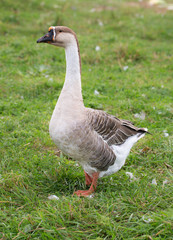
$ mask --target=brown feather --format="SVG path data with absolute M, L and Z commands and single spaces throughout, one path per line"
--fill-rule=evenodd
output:
M 128 138 L 139 133 L 145 133 L 146 131 L 145 129 L 136 127 L 129 121 L 127 120 L 121 120 L 117 118 L 102 111 L 98 110 L 88 109 L 88 116 L 90 123 L 95 131 L 107 142 L 109 146 L 117 144 L 118 145 L 123 144 L 126 140 Z

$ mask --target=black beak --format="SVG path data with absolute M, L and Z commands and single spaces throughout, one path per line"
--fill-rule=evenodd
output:
M 53 42 L 53 31 L 52 28 L 49 32 L 42 37 L 37 40 L 37 43 L 43 43 L 41 42 L 45 43 L 48 43 Z

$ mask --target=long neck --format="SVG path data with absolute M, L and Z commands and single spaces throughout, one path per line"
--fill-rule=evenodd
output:
M 81 85 L 81 63 L 79 49 L 78 44 L 76 38 L 73 43 L 65 48 L 66 60 L 66 75 L 64 85 L 62 91 L 62 93 L 68 93 L 70 98 L 71 95 L 74 99 L 82 100 Z

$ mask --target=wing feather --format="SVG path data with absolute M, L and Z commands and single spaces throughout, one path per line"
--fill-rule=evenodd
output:
M 141 134 L 146 132 L 146 130 L 142 128 L 138 128 L 133 125 L 130 121 L 122 120 L 119 119 L 102 111 L 88 108 L 87 111 L 87 125 L 89 129 L 90 134 L 88 136 L 84 134 L 83 137 L 85 136 L 85 140 L 82 145 L 90 154 L 90 158 L 88 159 L 88 163 L 93 167 L 97 168 L 98 170 L 103 171 L 107 170 L 109 166 L 113 165 L 116 159 L 116 155 L 113 151 L 112 145 L 120 145 L 124 143 L 129 137 L 139 133 Z
M 126 140 L 128 138 L 138 133 L 145 133 L 146 131 L 145 129 L 136 127 L 129 121 L 127 120 L 121 120 L 113 116 L 108 114 L 103 111 L 98 110 L 88 109 L 88 116 L 90 123 L 95 131 L 106 141 L 109 146 L 114 145 L 118 145 L 123 144 Z

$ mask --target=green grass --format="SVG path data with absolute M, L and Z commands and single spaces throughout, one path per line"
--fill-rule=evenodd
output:
M 144 4 L 137 1 L 116 1 L 110 0 L 106 2 L 102 0 L 94 1 L 70 0 L 66 1 L 48 0 L 40 1 L 0 0 L 0 43 L 1 121 L 0 201 L 0 239 L 66 239 L 96 239 L 151 239 L 149 240 L 173 239 L 172 174 L 172 154 L 173 142 L 171 122 L 173 118 L 173 46 L 172 42 L 173 36 L 173 12 L 155 7 L 148 7 Z M 47 45 L 36 44 L 36 40 L 48 31 L 49 25 L 67 25 L 76 32 L 79 39 L 82 62 L 82 83 L 85 106 L 102 109 L 123 119 L 131 120 L 138 126 L 147 127 L 152 134 L 140 140 L 132 150 L 123 168 L 114 175 L 100 179 L 97 190 L 93 198 L 79 198 L 71 195 L 74 190 L 85 189 L 84 176 L 82 168 L 59 152 L 49 137 L 48 126 L 51 115 L 62 87 L 65 75 L 65 63 L 64 50 Z M 132 172 L 137 179 L 131 182 L 125 172 Z M 143 111 L 146 119 L 142 120 L 133 116 Z M 47 199 L 52 193 L 59 197 L 58 202 Z M 95 51 L 95 46 L 100 46 L 100 51 Z M 99 91 L 99 96 L 94 95 L 95 90 Z M 151 183 L 155 177 L 157 185 Z M 123 70 L 124 66 L 128 66 L 127 71 Z M 164 131 L 168 133 L 168 137 L 164 136 Z M 104 26 L 98 25 L 100 20 Z M 166 179 L 168 184 L 162 184 Z

